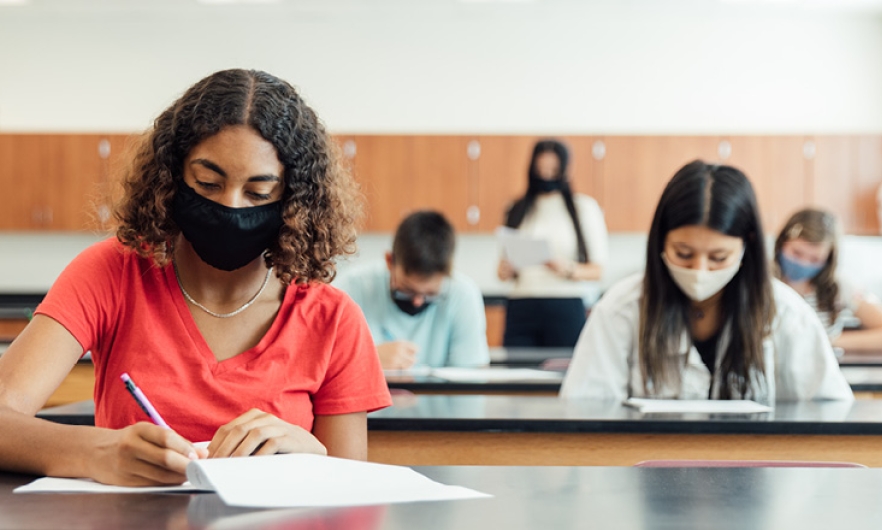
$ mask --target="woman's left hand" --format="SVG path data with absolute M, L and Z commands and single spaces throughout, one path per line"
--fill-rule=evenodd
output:
M 208 447 L 209 458 L 257 455 L 270 455 L 278 453 L 309 453 L 327 455 L 327 449 L 313 434 L 298 426 L 287 423 L 273 415 L 257 409 L 252 409 L 218 429 Z

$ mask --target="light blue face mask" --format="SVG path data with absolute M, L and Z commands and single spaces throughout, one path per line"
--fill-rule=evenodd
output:
M 819 274 L 826 264 L 807 264 L 790 258 L 782 253 L 778 253 L 778 262 L 781 268 L 782 273 L 787 280 L 794 282 L 798 282 L 812 279 Z

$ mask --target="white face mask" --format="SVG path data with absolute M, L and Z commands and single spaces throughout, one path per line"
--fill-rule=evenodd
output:
M 671 264 L 663 252 L 661 256 L 674 281 L 683 292 L 693 301 L 700 302 L 711 297 L 723 289 L 737 273 L 740 268 L 743 255 L 739 259 L 737 263 L 725 268 L 714 270 L 697 270 Z

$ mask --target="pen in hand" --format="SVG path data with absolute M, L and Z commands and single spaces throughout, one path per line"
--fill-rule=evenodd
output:
M 145 413 L 149 416 L 153 423 L 163 428 L 170 429 L 169 425 L 166 423 L 143 393 L 135 384 L 127 373 L 122 373 L 120 378 L 125 384 L 127 389 Z

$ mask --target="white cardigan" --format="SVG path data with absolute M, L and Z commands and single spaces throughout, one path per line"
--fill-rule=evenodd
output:
M 594 307 L 580 337 L 560 392 L 562 398 L 589 398 L 623 400 L 629 397 L 647 397 L 693 399 L 707 399 L 711 388 L 711 373 L 704 364 L 697 350 L 683 334 L 681 351 L 674 355 L 685 356 L 679 387 L 651 388 L 645 393 L 638 354 L 639 308 L 643 277 L 642 273 L 623 279 L 611 288 Z M 839 367 L 824 329 L 816 314 L 796 292 L 782 282 L 773 279 L 772 284 L 777 313 L 773 321 L 772 332 L 764 341 L 765 375 L 755 373 L 751 385 L 751 399 L 773 406 L 775 401 L 822 399 L 853 400 L 853 394 Z M 717 350 L 717 364 L 728 342 L 728 329 L 724 328 Z M 717 380 L 714 389 L 716 398 L 719 385 Z

